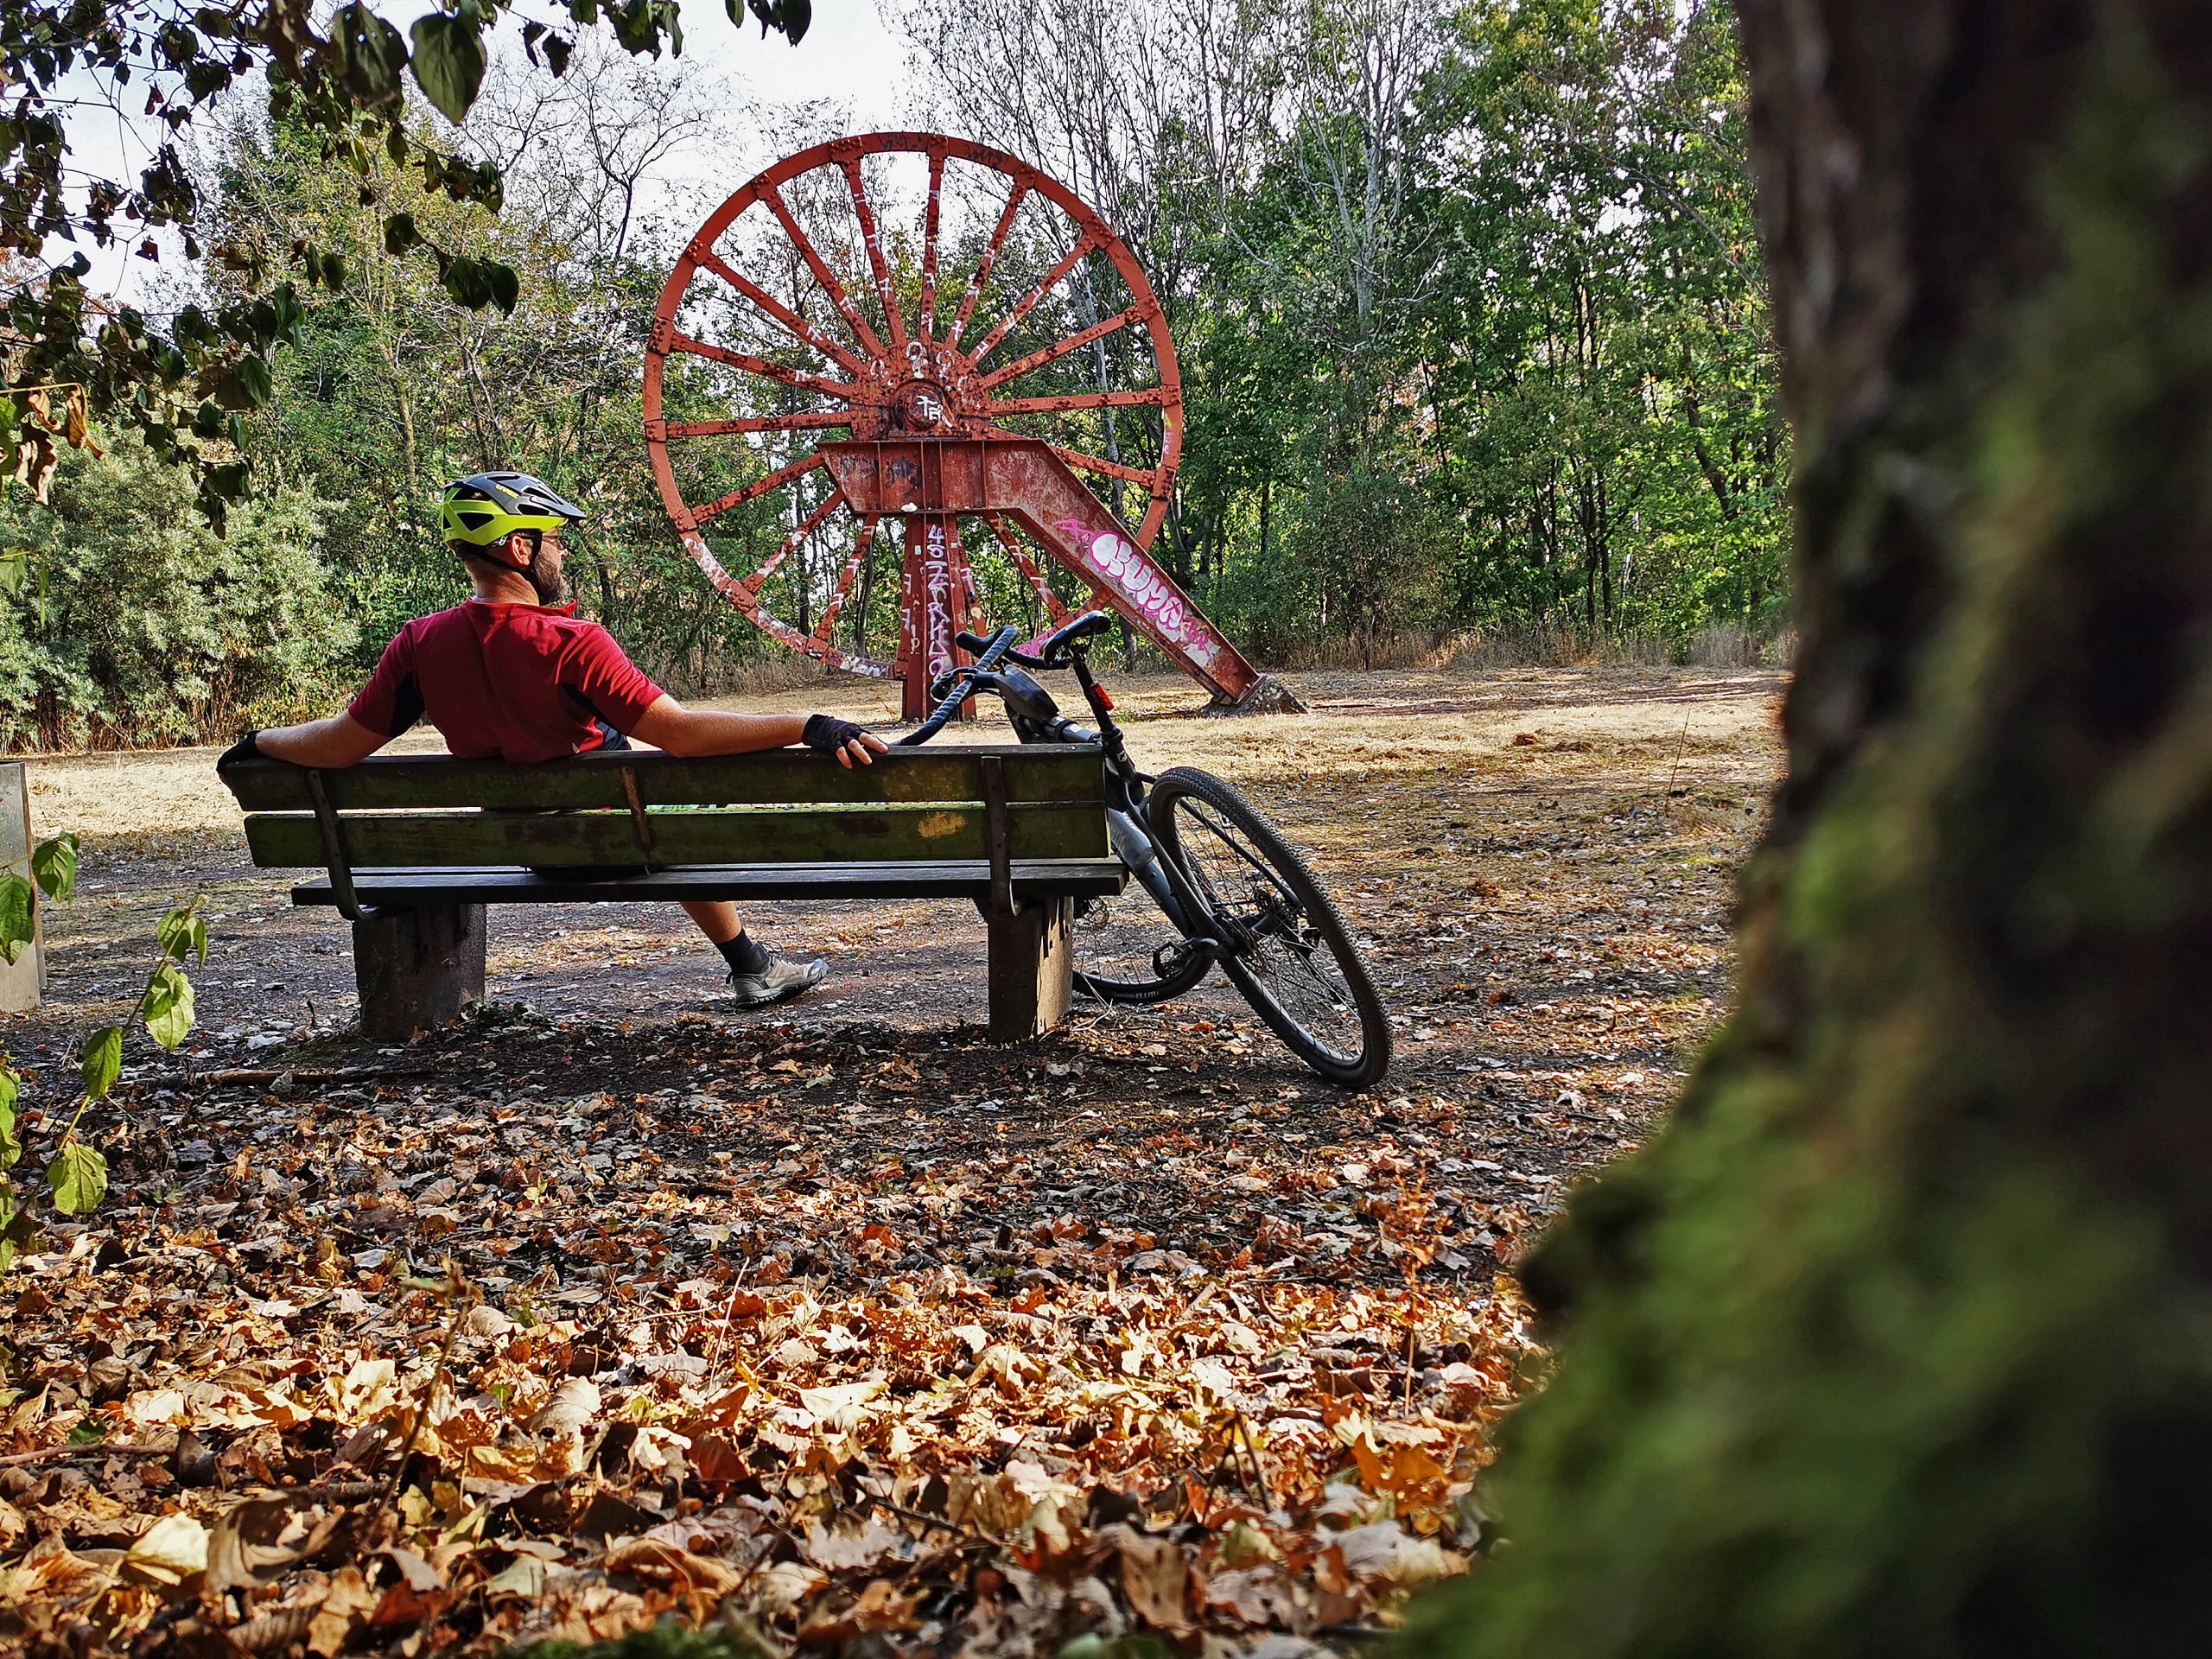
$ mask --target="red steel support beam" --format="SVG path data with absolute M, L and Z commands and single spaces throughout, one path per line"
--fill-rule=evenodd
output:
M 835 442 L 817 452 L 855 512 L 907 514 L 909 584 L 917 575 L 917 525 L 927 524 L 929 514 L 999 513 L 1012 517 L 1061 563 L 1090 587 L 1099 603 L 1116 613 L 1224 702 L 1241 703 L 1258 685 L 1262 677 L 1046 443 L 1029 439 L 987 437 Z M 907 684 L 907 716 L 925 711 L 916 701 L 917 678 L 906 672 L 910 645 L 902 639 L 900 671 Z M 917 639 L 912 650 L 927 656 L 931 642 Z M 959 588 L 946 588 L 947 613 Z M 959 625 L 947 615 L 946 641 Z

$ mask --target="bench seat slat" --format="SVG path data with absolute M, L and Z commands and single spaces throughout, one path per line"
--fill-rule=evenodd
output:
M 632 771 L 645 804 L 658 805 L 881 803 L 982 799 L 980 757 L 1001 755 L 1011 802 L 1100 800 L 1103 766 L 1098 750 L 1086 746 L 1000 745 L 889 751 L 869 766 L 846 769 L 831 758 L 798 749 L 747 755 L 688 759 L 649 750 L 576 756 L 531 766 L 439 756 L 372 758 L 353 767 L 323 773 L 330 801 L 339 811 L 403 808 L 626 809 L 628 802 L 621 773 Z M 247 812 L 311 810 L 306 769 L 259 760 L 226 768 L 224 779 Z
M 665 865 L 809 862 L 854 860 L 874 863 L 985 857 L 985 811 L 981 803 L 952 801 L 887 806 L 794 806 L 762 810 L 665 810 L 646 815 L 653 842 L 650 862 Z M 419 811 L 340 814 L 348 859 L 358 875 L 380 868 L 509 865 L 618 868 L 645 863 L 631 814 L 603 811 L 546 813 Z M 1096 799 L 1087 804 L 1021 804 L 1009 809 L 1014 855 L 1021 858 L 1096 856 L 1107 852 L 1104 814 Z M 325 864 L 323 842 L 312 814 L 254 814 L 246 819 L 247 842 L 257 866 L 303 868 Z
M 889 864 L 752 864 L 701 866 L 606 881 L 544 876 L 511 868 L 386 869 L 356 875 L 356 890 L 363 902 L 376 906 L 686 900 L 738 898 L 811 899 L 913 898 L 987 898 L 991 886 L 988 860 L 974 859 Z M 1124 867 L 1111 858 L 1014 861 L 1012 883 L 1018 899 L 1109 896 L 1122 892 L 1128 877 Z M 333 905 L 336 899 L 326 878 L 292 888 L 295 905 Z

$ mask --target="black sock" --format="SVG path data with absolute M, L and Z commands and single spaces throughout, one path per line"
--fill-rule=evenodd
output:
M 717 948 L 734 974 L 757 974 L 765 970 L 773 959 L 770 952 L 751 938 L 746 931 L 741 930 L 734 938 L 719 944 Z

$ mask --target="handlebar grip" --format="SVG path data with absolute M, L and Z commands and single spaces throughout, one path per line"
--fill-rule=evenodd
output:
M 961 630 L 956 635 L 957 643 L 971 652 L 980 653 L 987 650 L 993 642 L 995 636 L 981 635 L 967 630 Z

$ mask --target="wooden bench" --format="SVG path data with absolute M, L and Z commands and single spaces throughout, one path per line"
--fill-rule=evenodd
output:
M 323 868 L 324 876 L 293 887 L 294 904 L 333 906 L 352 921 L 363 1035 L 388 1041 L 450 1018 L 484 995 L 486 907 L 492 904 L 718 899 L 971 899 L 987 917 L 988 1027 L 993 1040 L 1020 1040 L 1062 1023 L 1070 999 L 1073 901 L 1121 892 L 1127 873 L 1109 849 L 1102 758 L 1084 745 L 895 749 L 852 771 L 804 750 L 692 760 L 650 751 L 582 756 L 531 766 L 440 758 L 373 758 L 351 769 L 320 771 L 261 760 L 234 766 L 222 775 L 245 813 L 246 842 L 257 868 Z

